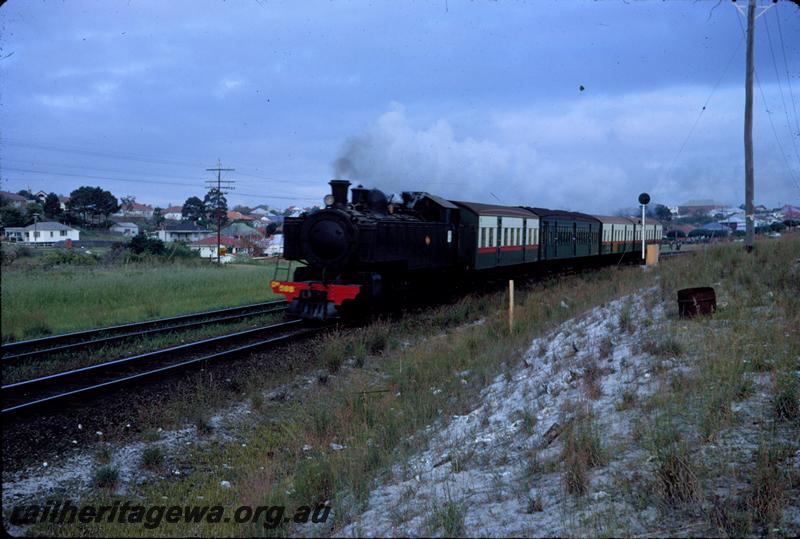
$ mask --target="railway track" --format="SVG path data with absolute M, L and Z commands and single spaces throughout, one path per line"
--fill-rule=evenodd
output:
M 81 398 L 126 387 L 150 378 L 162 376 L 202 365 L 208 362 L 248 353 L 292 340 L 322 330 L 322 326 L 310 326 L 302 320 L 289 320 L 267 326 L 202 340 L 70 370 L 2 386 L 2 416 L 7 417 L 50 406 L 71 403 Z
M 74 332 L 4 344 L 1 346 L 3 364 L 10 365 L 50 355 L 95 348 L 131 339 L 163 333 L 193 329 L 213 324 L 230 323 L 257 316 L 285 311 L 286 305 L 283 299 L 235 307 L 132 323 Z

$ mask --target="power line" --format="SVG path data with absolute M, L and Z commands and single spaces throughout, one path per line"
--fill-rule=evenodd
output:
M 95 176 L 83 174 L 72 174 L 64 172 L 46 171 L 41 170 L 23 169 L 10 167 L 5 169 L 6 171 L 36 174 L 47 176 L 58 176 L 79 178 L 89 180 L 98 180 L 112 182 L 135 183 L 141 183 L 161 185 L 172 185 L 184 187 L 205 188 L 201 183 L 193 184 L 155 180 L 151 180 L 102 176 Z M 296 201 L 297 200 L 318 200 L 314 197 L 302 196 L 268 195 L 261 195 L 253 193 L 246 193 L 237 191 L 236 196 L 255 197 L 263 200 L 272 199 Z M 10 178 L 4 177 L 3 181 L 18 182 L 24 185 L 26 182 L 30 182 L 30 179 L 18 178 Z
M 779 37 L 781 44 L 781 48 L 783 56 L 784 66 L 785 72 L 787 77 L 787 81 L 790 98 L 794 114 L 795 125 L 796 131 L 795 135 L 800 137 L 800 115 L 798 115 L 793 92 L 786 53 L 778 11 L 776 8 L 775 13 L 777 22 Z
M 209 196 L 213 191 L 215 195 L 214 206 L 214 213 L 216 214 L 217 228 L 217 262 L 221 265 L 221 220 L 222 216 L 221 205 L 221 200 L 225 193 L 235 189 L 235 184 L 234 180 L 222 180 L 221 175 L 222 171 L 235 171 L 235 168 L 223 168 L 219 159 L 217 167 L 211 168 L 206 168 L 206 171 L 217 171 L 216 187 L 214 187 L 214 180 L 206 180 L 206 188 L 210 187 Z
M 787 127 L 790 134 L 790 138 L 794 152 L 800 165 L 800 156 L 795 139 L 792 135 L 792 131 L 791 122 L 789 118 L 789 114 L 785 99 L 784 93 L 782 87 L 781 78 L 778 69 L 777 63 L 774 52 L 767 17 L 765 17 L 764 22 L 767 32 L 769 46 L 775 72 L 778 83 L 779 90 L 784 113 L 787 123 Z
M 790 177 L 796 188 L 800 191 L 800 182 L 796 179 L 779 139 L 767 103 L 765 95 L 759 79 L 757 71 L 754 66 L 753 70 L 754 75 L 760 91 L 770 125 L 777 144 L 786 165 Z M 740 28 L 744 35 L 746 32 L 741 19 L 742 15 L 737 8 L 737 21 L 739 22 Z
M 694 122 L 678 150 L 678 151 L 671 161 L 664 180 L 668 180 L 671 174 L 675 164 L 684 150 L 714 94 L 724 77 L 737 54 L 740 47 L 744 39 L 744 37 L 738 41 L 735 49 L 725 66 L 721 74 L 714 85 L 697 116 Z M 662 180 L 659 180 L 654 190 L 657 191 Z
M 156 158 L 151 156 L 146 157 L 141 154 L 130 154 L 110 152 L 103 152 L 68 146 L 38 144 L 5 140 L 4 144 L 11 146 L 63 153 L 67 153 L 127 161 L 185 167 L 196 169 L 202 166 L 199 161 L 193 162 Z M 273 183 L 296 184 L 296 181 L 270 178 L 260 175 L 244 173 L 239 170 L 238 175 L 266 181 Z M 90 167 L 94 170 L 126 173 L 129 171 L 123 171 Z M 61 166 L 73 168 L 78 168 L 74 165 L 57 164 L 54 166 Z M 257 166 L 245 166 L 250 169 L 259 170 Z M 159 175 L 161 177 L 169 177 L 171 176 Z

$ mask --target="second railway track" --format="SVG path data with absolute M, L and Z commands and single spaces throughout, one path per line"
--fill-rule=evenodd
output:
M 16 364 L 51 355 L 96 348 L 123 341 L 177 331 L 184 331 L 214 324 L 227 324 L 258 316 L 286 311 L 286 305 L 283 299 L 241 306 L 118 325 L 2 344 L 2 360 L 5 365 Z
M 318 331 L 322 327 L 310 327 L 301 320 L 290 320 L 271 325 L 193 342 L 119 359 L 108 361 L 2 386 L 2 415 L 6 417 L 58 404 L 65 404 L 86 396 L 123 387 L 152 377 L 164 375 L 211 361 L 251 352 L 288 341 Z

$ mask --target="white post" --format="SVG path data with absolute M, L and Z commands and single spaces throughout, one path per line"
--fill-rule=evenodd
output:
M 511 334 L 513 333 L 514 313 L 514 281 L 509 279 L 509 333 Z
M 642 228 L 641 232 L 642 240 L 642 258 L 644 261 L 646 257 L 645 254 L 645 204 L 642 204 Z

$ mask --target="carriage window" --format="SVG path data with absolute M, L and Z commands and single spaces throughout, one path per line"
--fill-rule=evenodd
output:
M 481 227 L 480 232 L 480 240 L 479 247 L 485 247 L 486 245 L 486 229 Z
M 489 231 L 489 245 L 487 245 L 493 247 L 495 246 L 494 241 L 494 228 L 490 228 Z

